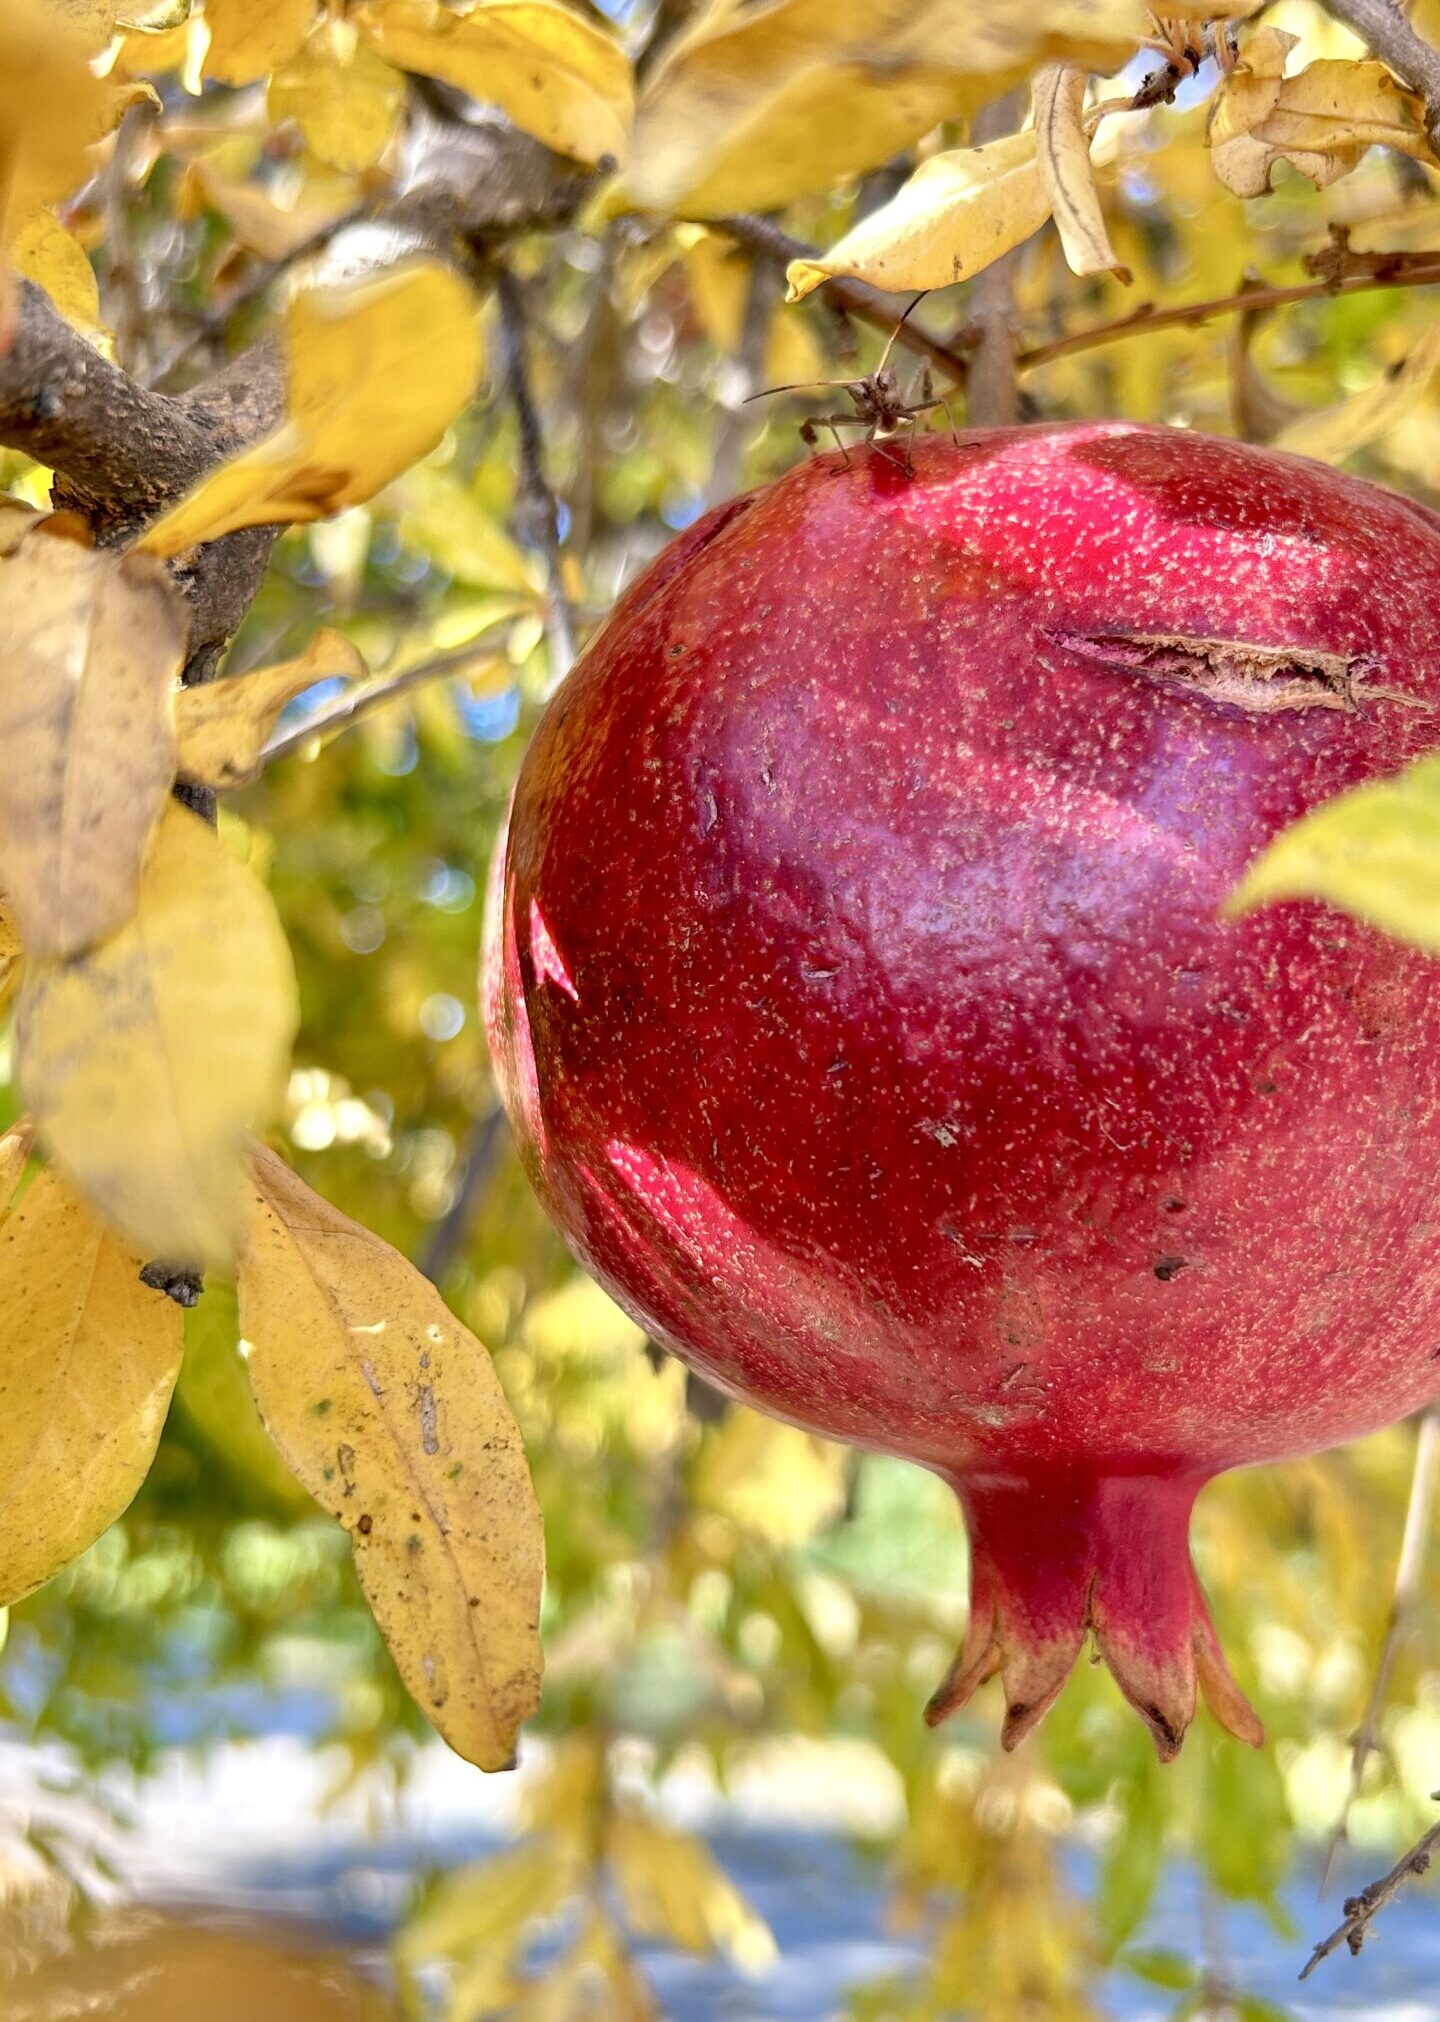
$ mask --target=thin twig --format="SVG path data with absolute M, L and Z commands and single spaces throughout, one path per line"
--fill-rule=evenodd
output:
M 547 588 L 545 622 L 552 686 L 564 678 L 576 656 L 575 626 L 564 578 L 557 503 L 545 476 L 542 431 L 529 380 L 526 356 L 524 308 L 518 283 L 509 268 L 499 264 L 496 275 L 506 386 L 517 417 L 520 454 L 516 517 L 521 538 L 541 552 L 545 565 Z
M 1280 287 L 1258 287 L 1160 310 L 1146 302 L 1119 318 L 1083 329 L 1019 352 L 1016 367 L 1023 372 L 1122 339 L 1169 328 L 1197 325 L 1245 309 L 1269 309 L 1321 298 L 1399 287 L 1422 287 L 1440 284 L 1440 255 L 1431 255 L 1431 263 L 1354 274 Z M 951 342 L 974 344 L 974 335 L 967 329 Z
M 768 339 L 780 291 L 780 277 L 773 264 L 758 259 L 751 263 L 739 342 L 733 358 L 727 361 L 722 406 L 714 440 L 711 474 L 707 490 L 707 505 L 716 505 L 730 498 L 740 487 L 745 446 L 756 420 L 745 404 L 760 390 Z
M 1387 1874 L 1344 1903 L 1345 1921 L 1316 1946 L 1298 1978 L 1305 1980 L 1323 1959 L 1345 1944 L 1353 1956 L 1360 1952 L 1374 1917 L 1393 1900 L 1410 1878 L 1424 1876 L 1440 1847 L 1440 1823 L 1436 1823 L 1396 1864 Z M 1440 1790 L 1433 1795 L 1440 1802 Z
M 1330 1841 L 1321 1887 L 1322 1895 L 1328 1886 L 1337 1857 L 1346 1840 L 1351 1812 L 1360 1792 L 1364 1771 L 1371 1754 L 1381 1745 L 1379 1729 L 1394 1661 L 1411 1621 L 1423 1569 L 1440 1471 L 1440 1406 L 1431 1406 L 1420 1419 L 1409 1499 L 1386 1630 L 1366 1706 L 1354 1742 L 1347 1796 Z
M 353 688 L 291 728 L 273 734 L 261 751 L 261 764 L 267 767 L 318 740 L 328 739 L 408 691 L 462 669 L 488 650 L 500 647 L 509 633 L 510 619 L 489 627 L 462 647 L 420 663 L 384 679 Z
M 505 1115 L 498 1105 L 473 1122 L 463 1151 L 460 1181 L 451 1204 L 430 1235 L 416 1263 L 423 1275 L 436 1284 L 443 1279 L 472 1229 L 497 1162 L 505 1133 Z
M 99 181 L 105 229 L 106 275 L 106 305 L 119 364 L 138 371 L 137 348 L 144 332 L 145 318 L 139 259 L 131 213 L 130 173 L 139 140 L 153 118 L 154 108 L 146 101 L 140 101 L 127 108 L 114 137 L 110 159 Z
M 897 331 L 897 313 L 892 296 L 861 282 L 845 278 L 832 278 L 823 283 L 823 297 L 830 309 L 838 309 L 890 335 L 894 334 L 901 347 L 927 360 L 957 384 L 963 384 L 969 373 L 969 360 L 910 317 Z M 738 214 L 714 220 L 715 227 L 755 252 L 786 267 L 794 260 L 818 258 L 814 248 L 788 234 L 766 216 Z
M 282 256 L 263 263 L 221 303 L 204 311 L 193 328 L 150 374 L 148 383 L 154 389 L 164 389 L 168 380 L 201 349 L 219 343 L 238 316 L 258 301 L 285 272 L 325 248 L 341 232 L 375 214 L 373 203 L 354 206 L 330 219 Z
M 981 427 L 1014 425 L 1020 415 L 1017 365 L 1015 281 L 1020 248 L 1016 247 L 990 262 L 973 280 L 970 290 L 970 313 L 977 340 L 967 385 L 967 422 Z M 1014 89 L 985 104 L 973 122 L 973 141 L 979 146 L 1016 131 L 1024 112 L 1024 93 Z
M 1425 102 L 1426 127 L 1433 141 L 1440 139 L 1440 52 L 1417 32 L 1397 0 L 1321 0 L 1326 12 L 1335 20 L 1352 29 L 1401 81 L 1420 94 Z

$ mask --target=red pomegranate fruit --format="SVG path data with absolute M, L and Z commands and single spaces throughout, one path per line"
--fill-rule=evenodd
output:
M 1168 1758 L 1194 1715 L 1197 1685 L 1232 1732 L 1258 1742 L 1260 1726 L 1228 1671 L 1188 1554 L 1196 1490 L 1223 1468 L 1326 1447 L 1417 1409 L 1440 1389 L 1440 964 L 1321 904 L 1304 900 L 1231 920 L 1221 904 L 1266 841 L 1316 803 L 1440 744 L 1440 521 L 1402 498 L 1303 461 L 1192 434 L 1099 423 L 929 437 L 907 471 L 891 449 L 820 456 L 696 524 L 637 580 L 548 708 L 522 767 L 493 887 L 486 1009 L 505 1100 L 536 1188 L 580 1259 L 643 1326 L 723 1389 L 806 1428 L 922 1462 L 954 1483 L 968 1519 L 973 1565 L 969 1635 L 928 1713 L 938 1721 L 998 1671 L 1013 1746 L 1053 1703 L 1088 1631 Z

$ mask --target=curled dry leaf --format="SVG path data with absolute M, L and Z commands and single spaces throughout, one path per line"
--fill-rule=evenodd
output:
M 486 0 L 460 14 L 434 0 L 369 0 L 357 16 L 361 27 L 382 55 L 401 69 L 435 77 L 483 101 L 498 105 L 515 126 L 562 154 L 587 164 L 622 161 L 628 151 L 633 110 L 633 79 L 630 64 L 614 34 L 560 0 Z
M 254 875 L 203 822 L 171 799 L 151 840 L 134 919 L 107 941 L 67 964 L 27 960 L 18 1014 L 17 1063 L 21 1082 L 50 1150 L 106 1217 L 149 1257 L 223 1271 L 232 1265 L 244 1233 L 243 1135 L 273 1111 L 284 1084 L 297 1018 L 296 985 L 289 951 L 270 897 Z
M 42 522 L 0 564 L 0 630 L 16 676 L 0 688 L 0 875 L 30 955 L 68 958 L 122 927 L 134 912 L 144 852 L 176 771 L 173 690 L 184 660 L 187 620 L 183 597 L 161 566 L 148 557 L 92 550 Z
M 289 60 L 302 46 L 315 17 L 317 0 L 207 0 L 203 21 L 208 34 L 208 49 L 203 63 L 206 77 L 222 84 L 245 85 L 264 77 Z
M 322 628 L 299 658 L 180 691 L 176 706 L 180 772 L 185 776 L 220 790 L 232 789 L 259 775 L 263 748 L 285 704 L 322 680 L 333 677 L 358 682 L 367 671 L 359 650 L 339 632 Z
M 403 1677 L 417 1702 L 456 1752 L 487 1770 L 511 1764 L 520 1725 L 538 1704 L 541 1665 L 538 1625 L 544 1534 L 518 1431 L 486 1350 L 448 1311 L 433 1286 L 387 1244 L 328 1205 L 273 1154 L 258 1147 L 253 1151 L 254 1216 L 239 1274 L 240 1317 L 257 1404 L 281 1455 L 303 1485 L 349 1532 L 360 1582 Z
M 1341 461 L 1400 423 L 1423 399 L 1440 365 L 1440 324 L 1432 323 L 1401 362 L 1370 386 L 1334 404 L 1291 420 L 1273 440 L 1273 447 L 1331 462 Z
M 1045 64 L 1034 75 L 1031 89 L 1040 176 L 1069 267 L 1077 276 L 1109 272 L 1128 283 L 1131 274 L 1117 259 L 1109 240 L 1096 183 L 1084 120 L 1087 73 L 1077 65 Z
M 823 258 L 794 260 L 787 269 L 788 301 L 799 301 L 832 276 L 852 276 L 888 291 L 933 290 L 970 277 L 1038 230 L 1049 214 L 1049 201 L 1039 172 L 1036 132 L 1028 129 L 979 147 L 936 154 L 921 165 L 891 202 L 867 216 Z
M 271 76 L 267 106 L 272 120 L 294 119 L 312 155 L 342 173 L 355 174 L 372 167 L 380 159 L 394 132 L 404 98 L 404 80 L 400 72 L 359 35 L 353 22 L 328 17 L 319 22 L 302 48 Z
M 215 469 L 199 487 L 149 529 L 140 544 L 152 553 L 168 556 L 244 526 L 315 521 L 367 498 L 433 448 L 474 392 L 483 359 L 478 304 L 467 284 L 437 262 L 419 260 L 393 268 L 380 278 L 299 294 L 288 307 L 283 333 L 287 372 L 287 419 L 275 433 Z
M 139 1280 L 144 1259 L 120 1240 L 58 1172 L 45 1169 L 0 1224 L 0 1605 L 19 1600 L 80 1556 L 125 1510 L 147 1474 L 161 1432 L 183 1352 L 180 1307 Z
M 1214 101 L 1209 124 L 1210 161 L 1221 184 L 1242 198 L 1266 194 L 1275 164 L 1285 160 L 1322 190 L 1355 168 L 1371 145 L 1383 145 L 1433 163 L 1420 98 L 1404 89 L 1384 65 L 1375 61 L 1319 60 L 1287 78 L 1284 67 L 1298 38 L 1278 29 L 1260 28 L 1247 39 L 1241 61 L 1223 83 Z
M 1436 954 L 1440 954 L 1440 757 L 1429 756 L 1395 778 L 1353 790 L 1327 802 L 1282 833 L 1254 865 L 1226 907 L 1237 915 L 1274 900 L 1303 897 L 1320 898 Z

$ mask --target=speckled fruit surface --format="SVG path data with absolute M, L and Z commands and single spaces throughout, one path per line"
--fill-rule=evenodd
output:
M 1309 463 L 1186 433 L 1088 424 L 923 439 L 910 472 L 881 448 L 820 457 L 699 522 L 635 583 L 546 712 L 523 765 L 492 890 L 486 1010 L 504 1095 L 535 1185 L 577 1254 L 632 1315 L 713 1381 L 765 1410 L 858 1444 L 914 1457 L 953 1481 L 968 1513 L 974 1569 L 968 1640 L 929 1712 L 938 1719 L 999 1671 L 1012 1744 L 1042 1717 L 1089 1631 L 1167 1755 L 1193 1716 L 1197 1685 L 1236 1733 L 1260 1734 L 1221 1657 L 1186 1542 L 1194 1494 L 1219 1469 L 1334 1444 L 1418 1408 L 1440 1388 L 1440 964 L 1316 902 L 1292 902 L 1231 922 L 1219 906 L 1267 839 L 1318 801 L 1440 744 L 1440 521 L 1403 499 Z

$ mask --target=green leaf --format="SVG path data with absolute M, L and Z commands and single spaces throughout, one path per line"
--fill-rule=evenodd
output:
M 1137 1948 L 1124 1953 L 1118 1963 L 1135 1976 L 1155 1986 L 1176 1991 L 1185 1991 L 1193 1988 L 1197 1981 L 1197 1971 L 1193 1962 L 1180 1954 L 1164 1948 Z
M 1281 834 L 1252 868 L 1225 907 L 1234 916 L 1273 900 L 1297 897 L 1321 898 L 1429 951 L 1440 952 L 1440 757 L 1428 756 L 1395 778 L 1360 788 L 1329 801 Z

